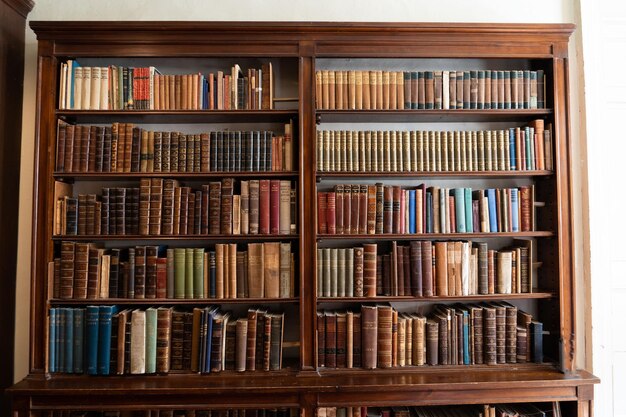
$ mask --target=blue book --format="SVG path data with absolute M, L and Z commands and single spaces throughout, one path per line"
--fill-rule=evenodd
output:
M 496 207 L 496 193 L 495 189 L 487 189 L 488 206 L 490 231 L 492 233 L 498 232 L 497 212 Z
M 464 195 L 465 193 L 465 220 L 466 232 L 471 233 L 474 231 L 473 224 L 473 218 L 472 195 L 472 188 L 465 188 Z
M 109 375 L 110 371 L 110 357 L 111 341 L 112 321 L 112 317 L 116 310 L 116 306 L 100 306 L 99 311 L 98 336 L 97 359 L 97 366 L 98 374 L 103 375 Z
M 416 233 L 415 211 L 416 201 L 416 190 L 409 190 L 409 233 L 413 234 Z
M 515 128 L 510 128 L 509 131 L 509 138 L 510 160 L 510 164 L 511 170 L 517 170 L 516 161 L 515 136 Z
M 90 375 L 97 375 L 98 371 L 98 350 L 99 328 L 99 306 L 87 306 L 86 311 L 86 347 L 87 373 Z
M 74 317 L 74 327 L 73 331 L 74 341 L 73 364 L 73 372 L 80 374 L 84 373 L 84 345 L 85 309 L 81 308 L 76 308 L 73 313 Z
M 72 66 L 70 71 L 68 72 L 67 76 L 70 77 L 70 86 L 69 91 L 65 94 L 69 94 L 70 102 L 70 109 L 74 109 L 75 107 L 74 99 L 75 81 L 75 76 L 76 68 L 80 66 L 77 61 L 73 60 L 69 60 L 68 63 L 69 65 L 70 61 Z
M 48 371 L 51 373 L 56 372 L 57 352 L 56 354 L 57 336 L 57 308 L 51 308 L 49 312 L 49 325 L 48 344 L 49 348 Z
M 511 202 L 511 218 L 512 232 L 520 232 L 519 223 L 519 205 L 518 188 L 510 188 Z
M 426 229 L 425 233 L 433 233 L 433 222 L 432 203 L 433 205 L 432 198 L 432 193 L 430 192 L 426 192 Z
M 454 191 L 455 202 L 456 232 L 459 233 L 466 233 L 465 210 L 465 188 L 455 188 Z
M 73 373 L 73 358 L 74 338 L 73 327 L 74 329 L 73 316 L 74 309 L 70 308 L 65 308 L 65 345 L 64 347 L 65 351 L 65 355 L 64 372 L 69 373 Z
M 212 326 L 216 309 L 207 309 L 205 312 L 204 325 L 206 329 L 206 332 L 204 336 L 204 340 L 202 342 L 206 347 L 205 351 L 204 364 L 204 373 L 210 373 L 211 364 Z
M 57 346 L 57 353 L 58 359 L 56 368 L 58 372 L 64 372 L 65 368 L 65 318 L 66 316 L 64 308 L 57 308 L 57 337 L 58 341 Z
M 470 365 L 470 356 L 469 351 L 470 353 L 469 338 L 469 320 L 470 320 L 469 316 L 468 311 L 464 310 L 462 311 L 463 315 L 463 361 L 465 365 Z

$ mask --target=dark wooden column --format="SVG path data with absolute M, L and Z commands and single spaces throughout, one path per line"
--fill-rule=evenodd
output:
M 25 21 L 34 4 L 31 0 L 1 0 L 0 5 L 0 298 L 0 334 L 2 338 L 0 345 L 0 390 L 3 391 L 13 384 L 14 354 L 16 270 L 18 227 L 21 141 L 23 84 L 24 72 L 24 53 Z M 0 399 L 0 415 L 9 415 L 10 411 L 8 397 L 3 395 Z

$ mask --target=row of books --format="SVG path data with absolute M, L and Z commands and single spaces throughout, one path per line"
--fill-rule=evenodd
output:
M 367 369 L 432 365 L 475 365 L 480 364 L 493 365 L 509 363 L 543 362 L 543 324 L 533 320 L 531 315 L 508 303 L 499 303 L 436 305 L 428 316 L 416 313 L 401 313 L 389 305 L 362 305 L 359 312 L 345 311 L 317 311 L 317 326 L 318 366 L 329 368 L 362 368 Z
M 476 190 L 469 188 L 455 188 L 427 187 L 423 184 L 406 190 L 400 186 L 377 183 L 373 185 L 363 184 L 340 184 L 335 186 L 333 191 L 318 191 L 317 202 L 318 234 L 410 234 L 431 233 L 524 232 L 534 230 L 534 186 L 526 186 L 511 188 Z
M 117 411 L 113 410 L 105 411 L 79 411 L 53 410 L 44 415 L 48 417 L 298 417 L 299 413 L 299 409 L 276 408 L 264 409 L 186 409 L 179 405 L 177 409 L 154 409 L 132 410 Z
M 515 404 L 479 405 L 428 406 L 412 407 L 366 407 L 362 406 L 352 407 L 319 407 L 316 411 L 316 417 L 544 417 L 549 416 L 560 417 L 560 406 L 556 403 L 550 406 L 541 406 L 530 403 Z
M 506 171 L 552 170 L 552 128 L 544 129 L 544 120 L 536 120 L 528 126 L 511 128 L 506 130 L 454 131 L 367 131 L 345 130 L 317 130 L 317 172 L 389 172 Z
M 140 180 L 140 188 L 102 188 L 102 195 L 90 194 L 80 194 L 76 197 L 72 196 L 71 187 L 60 186 L 56 196 L 55 235 L 141 235 L 145 236 L 174 235 L 199 235 L 214 234 L 237 235 L 258 234 L 287 235 L 296 233 L 296 187 L 290 180 L 240 180 L 240 194 L 234 194 L 235 181 L 232 177 L 202 185 L 201 190 L 195 190 L 187 186 L 181 186 L 177 179 L 145 178 Z
M 94 306 L 83 308 L 50 308 L 49 313 L 48 338 L 48 371 L 52 373 L 70 373 L 95 375 L 162 374 L 172 371 L 182 371 L 206 373 L 228 370 L 238 371 L 271 370 L 281 370 L 284 321 L 284 313 L 270 313 L 263 309 L 249 308 L 246 317 L 237 318 L 214 307 L 194 308 L 192 312 L 178 311 L 170 307 L 119 310 L 117 306 Z
M 264 64 L 259 68 L 244 70 L 237 64 L 231 67 L 230 72 L 219 71 L 207 74 L 196 73 L 186 74 L 162 74 L 154 67 L 129 67 L 112 65 L 104 67 L 83 67 L 74 59 L 60 64 L 59 109 L 86 110 L 237 110 L 273 109 L 273 71 L 271 63 Z
M 399 245 L 393 241 L 389 252 L 379 254 L 377 243 L 364 243 L 362 247 L 346 248 L 317 248 L 317 297 L 362 297 L 393 296 L 436 297 L 522 293 L 532 292 L 533 279 L 532 240 L 516 240 L 514 246 L 496 251 L 488 248 L 487 243 L 475 243 L 464 241 L 413 241 L 408 245 Z
M 424 71 L 341 70 L 317 70 L 316 75 L 316 108 L 327 110 L 388 110 L 421 109 L 545 109 L 545 75 L 543 70 L 532 71 L 528 70 L 478 70 L 462 71 L 446 70 Z
M 126 249 L 106 248 L 90 243 L 62 241 L 60 255 L 51 263 L 53 268 L 51 294 L 53 299 L 223 299 L 246 298 L 286 298 L 294 296 L 295 257 L 291 250 L 291 243 L 271 242 L 246 244 L 245 250 L 237 250 L 237 244 L 215 244 L 214 251 L 201 248 L 168 248 L 156 246 L 138 246 Z
M 109 126 L 71 125 L 59 120 L 58 125 L 56 155 L 56 173 L 85 172 L 93 173 L 166 172 L 193 173 L 211 172 L 293 171 L 294 152 L 291 123 L 285 124 L 283 136 L 270 131 L 218 131 L 189 134 L 178 132 L 154 131 L 141 128 L 131 123 L 120 123 L 116 122 Z

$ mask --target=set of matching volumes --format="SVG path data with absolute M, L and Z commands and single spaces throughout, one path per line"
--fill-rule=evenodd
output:
M 281 370 L 284 320 L 284 313 L 270 313 L 262 309 L 250 308 L 244 318 L 231 317 L 231 313 L 222 311 L 215 307 L 194 308 L 191 312 L 175 310 L 171 307 L 119 310 L 117 306 L 93 306 L 82 308 L 51 308 L 49 312 L 48 339 L 48 372 L 53 373 L 70 373 L 95 375 L 164 374 L 174 371 L 207 373 L 231 370 L 238 372 L 260 370 Z
M 224 299 L 249 298 L 288 298 L 294 296 L 295 257 L 291 250 L 291 243 L 271 242 L 248 244 L 245 251 L 237 250 L 237 244 L 215 244 L 214 251 L 201 248 L 167 248 L 156 246 L 140 246 L 124 249 L 106 248 L 90 243 L 62 241 L 60 256 L 50 263 L 51 274 L 50 299 Z
M 421 109 L 545 109 L 545 75 L 543 70 L 481 70 L 459 71 L 445 70 L 429 71 L 331 70 L 317 70 L 316 75 L 316 108 L 323 110 L 386 110 Z
M 346 248 L 317 248 L 317 297 L 366 297 L 389 296 L 438 297 L 498 294 L 531 293 L 533 285 L 533 240 L 516 240 L 512 248 L 498 250 L 488 249 L 487 243 L 475 243 L 464 241 L 412 241 L 407 245 L 399 245 L 393 241 L 389 252 L 379 254 L 377 243 L 364 243 L 362 247 Z
M 235 194 L 236 179 L 228 178 L 202 185 L 201 190 L 194 190 L 190 187 L 180 185 L 176 179 L 142 178 L 138 188 L 102 188 L 102 195 L 90 194 L 79 194 L 77 198 L 72 196 L 71 187 L 57 181 L 55 228 L 55 235 L 82 236 L 113 235 L 167 236 L 172 235 L 288 235 L 296 233 L 296 189 L 290 180 L 243 180 L 239 182 L 239 194 Z
M 316 417 L 533 417 L 560 416 L 560 407 L 557 402 L 550 408 L 529 403 L 525 404 L 517 404 L 479 405 L 430 406 L 412 407 L 364 407 L 364 406 L 341 408 L 342 407 L 321 407 L 316 410 Z M 556 414 L 555 408 L 559 410 L 559 414 Z
M 476 190 L 469 188 L 454 188 L 428 187 L 424 184 L 408 189 L 395 185 L 377 184 L 339 184 L 334 187 L 334 191 L 318 191 L 317 211 L 318 234 L 343 234 L 347 235 L 449 233 L 469 233 L 528 232 L 534 230 L 534 185 L 511 188 Z
M 83 67 L 74 59 L 60 64 L 59 109 L 81 110 L 273 110 L 273 71 L 271 63 L 262 64 L 261 68 L 244 70 L 237 64 L 231 67 L 230 73 L 222 71 L 206 74 L 197 73 L 164 75 L 153 66 L 145 67 L 128 67 L 112 65 L 105 67 Z
M 284 125 L 284 135 L 276 135 L 270 131 L 217 131 L 185 134 L 178 132 L 155 131 L 147 130 L 130 123 L 120 123 L 116 122 L 108 126 L 73 125 L 59 120 L 57 132 L 56 163 L 56 173 L 100 173 L 161 172 L 184 173 L 221 172 L 293 171 L 294 167 L 293 127 L 291 122 Z
M 298 409 L 274 408 L 272 409 L 175 409 L 150 409 L 126 411 L 67 411 L 53 410 L 44 415 L 47 417 L 296 417 L 300 414 Z
M 317 173 L 332 172 L 444 172 L 454 171 L 463 172 L 552 170 L 553 166 L 551 125 L 544 129 L 544 120 L 538 119 L 523 127 L 510 128 L 506 130 L 456 131 L 383 131 L 317 130 Z
M 492 365 L 532 362 L 543 363 L 543 324 L 533 320 L 531 315 L 506 302 L 476 304 L 434 305 L 431 313 L 427 316 L 416 313 L 401 313 L 389 305 L 362 305 L 359 312 L 345 311 L 317 311 L 317 326 L 318 366 L 329 368 L 361 368 L 368 369 L 432 365 Z

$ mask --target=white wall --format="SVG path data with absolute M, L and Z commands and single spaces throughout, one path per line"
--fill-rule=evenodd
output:
M 578 0 L 528 0 L 521 2 L 495 2 L 491 0 L 475 0 L 468 2 L 461 0 L 308 0 L 249 0 L 227 1 L 203 0 L 107 0 L 36 0 L 36 5 L 28 20 L 211 20 L 340 21 L 414 21 L 465 22 L 578 23 Z M 36 41 L 32 30 L 26 29 L 26 49 L 21 176 L 18 257 L 15 379 L 19 380 L 28 373 L 28 334 L 30 258 L 30 243 L 33 168 L 34 112 L 36 80 Z M 581 109 L 578 93 L 571 98 L 574 153 L 574 162 L 581 165 L 574 170 L 575 206 L 577 225 L 575 232 L 580 244 L 576 251 L 576 256 L 580 294 L 578 311 L 585 311 L 584 294 L 588 289 L 588 281 L 584 277 L 582 236 L 586 222 L 586 208 L 583 204 L 586 162 L 584 158 L 585 150 L 580 144 L 579 114 Z M 580 39 L 578 30 L 572 39 L 570 50 L 570 85 L 573 92 L 578 91 L 582 58 L 579 54 Z M 578 347 L 577 360 L 580 367 L 584 367 L 585 325 L 581 314 L 578 321 Z

